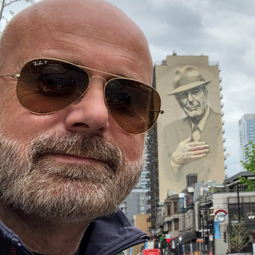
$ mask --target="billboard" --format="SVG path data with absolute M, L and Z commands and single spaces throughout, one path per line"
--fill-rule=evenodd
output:
M 209 64 L 208 56 L 169 56 L 159 65 L 155 65 L 155 77 L 156 87 L 162 98 L 162 107 L 164 114 L 158 121 L 158 143 L 159 189 L 160 202 L 165 200 L 167 194 L 167 190 L 174 190 L 180 192 L 187 187 L 186 175 L 191 174 L 197 174 L 197 181 L 208 180 L 213 180 L 222 183 L 225 175 L 224 157 L 222 127 L 221 99 L 218 63 Z

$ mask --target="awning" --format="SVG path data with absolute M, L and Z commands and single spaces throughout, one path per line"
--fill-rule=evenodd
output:
M 179 237 L 182 235 L 177 236 L 172 238 L 171 239 L 173 248 L 174 250 L 177 246 L 178 243 L 179 245 Z
M 187 232 L 183 234 L 182 239 L 182 243 L 187 243 L 191 241 L 192 240 L 197 239 L 197 236 L 195 231 L 189 231 L 191 232 Z

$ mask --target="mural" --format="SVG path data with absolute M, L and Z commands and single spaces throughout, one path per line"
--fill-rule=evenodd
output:
M 179 56 L 168 56 L 167 62 L 168 64 L 161 67 L 156 65 L 156 86 L 162 97 L 162 109 L 164 109 L 166 118 L 158 124 L 158 128 L 159 152 L 159 168 L 160 184 L 163 188 L 162 193 L 164 189 L 173 190 L 180 192 L 186 188 L 186 175 L 197 172 L 198 182 L 204 180 L 215 180 L 222 183 L 224 176 L 224 160 L 222 130 L 221 108 L 220 103 L 219 70 L 217 65 L 211 66 L 203 59 L 200 63 L 194 56 L 190 57 L 186 55 L 186 65 L 182 55 L 182 61 L 177 61 Z M 193 65 L 192 60 L 195 60 Z

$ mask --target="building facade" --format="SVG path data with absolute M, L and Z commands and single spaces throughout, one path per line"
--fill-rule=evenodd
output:
M 239 252 L 251 254 L 255 254 L 255 191 L 247 192 L 245 187 L 239 181 L 238 175 L 250 179 L 254 179 L 254 174 L 244 171 L 229 178 L 225 179 L 223 184 L 218 184 L 214 181 L 202 182 L 194 184 L 178 194 L 171 192 L 164 203 L 164 214 L 162 222 L 159 226 L 163 225 L 161 229 L 155 233 L 162 233 L 155 241 L 158 247 L 161 247 L 161 251 L 164 255 L 165 243 L 166 237 L 170 238 L 170 246 L 172 254 L 184 255 L 203 254 L 226 254 L 228 249 L 231 253 L 237 253 L 236 246 L 231 245 L 231 239 L 236 245 L 236 238 L 232 227 L 236 226 L 238 221 L 242 223 L 245 229 L 246 235 L 243 231 L 242 237 L 247 239 L 237 239 L 241 242 L 245 241 L 246 243 Z
M 149 176 L 148 175 L 149 171 L 148 168 L 144 168 L 142 171 L 139 181 L 136 186 L 135 189 L 139 189 L 143 190 L 148 191 Z
M 147 194 L 146 196 L 147 190 L 135 189 L 133 190 L 132 190 L 128 197 L 121 203 L 120 208 L 125 214 L 130 221 L 134 224 L 134 216 L 136 215 L 145 214 L 148 212 L 146 212 L 150 207 L 151 206 L 147 204 Z
M 221 80 L 219 76 L 219 68 L 217 63 L 209 63 L 208 56 L 178 56 L 174 54 L 168 57 L 159 64 L 154 66 L 154 74 L 153 87 L 155 87 L 161 96 L 162 100 L 162 105 L 161 109 L 164 110 L 164 115 L 158 120 L 157 124 L 153 129 L 149 131 L 147 144 L 148 162 L 147 167 L 149 171 L 148 176 L 150 180 L 148 194 L 151 197 L 149 201 L 151 207 L 148 212 L 150 215 L 149 219 L 152 224 L 152 228 L 156 227 L 156 220 L 158 204 L 163 202 L 167 198 L 168 190 L 174 190 L 179 193 L 187 187 L 187 176 L 196 176 L 197 182 L 212 180 L 222 183 L 225 176 L 224 149 L 223 145 L 224 141 L 223 136 L 224 131 L 221 125 L 224 125 L 221 101 L 222 97 L 220 84 Z M 204 142 L 208 149 L 205 157 L 195 160 L 190 158 L 188 161 L 177 159 L 186 157 L 186 155 L 178 155 L 179 151 L 184 151 L 189 147 L 191 142 Z M 195 115 L 199 115 L 200 119 Z

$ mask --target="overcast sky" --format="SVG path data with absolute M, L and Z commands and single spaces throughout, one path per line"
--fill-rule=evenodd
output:
M 226 174 L 230 176 L 241 171 L 239 151 L 239 140 L 238 121 L 245 113 L 255 113 L 254 105 L 255 103 L 255 89 L 254 85 L 255 77 L 255 1 L 249 0 L 107 0 L 121 9 L 140 26 L 147 38 L 150 46 L 154 63 L 162 61 L 167 55 L 171 55 L 174 51 L 179 55 L 188 55 L 192 54 L 197 55 L 203 54 L 209 56 L 209 62 L 219 62 L 220 76 L 222 80 L 223 91 L 222 89 L 224 108 L 224 117 L 223 115 L 226 143 L 226 154 L 230 154 L 225 162 L 227 167 Z M 12 9 L 15 13 L 29 5 L 23 1 L 12 5 Z

